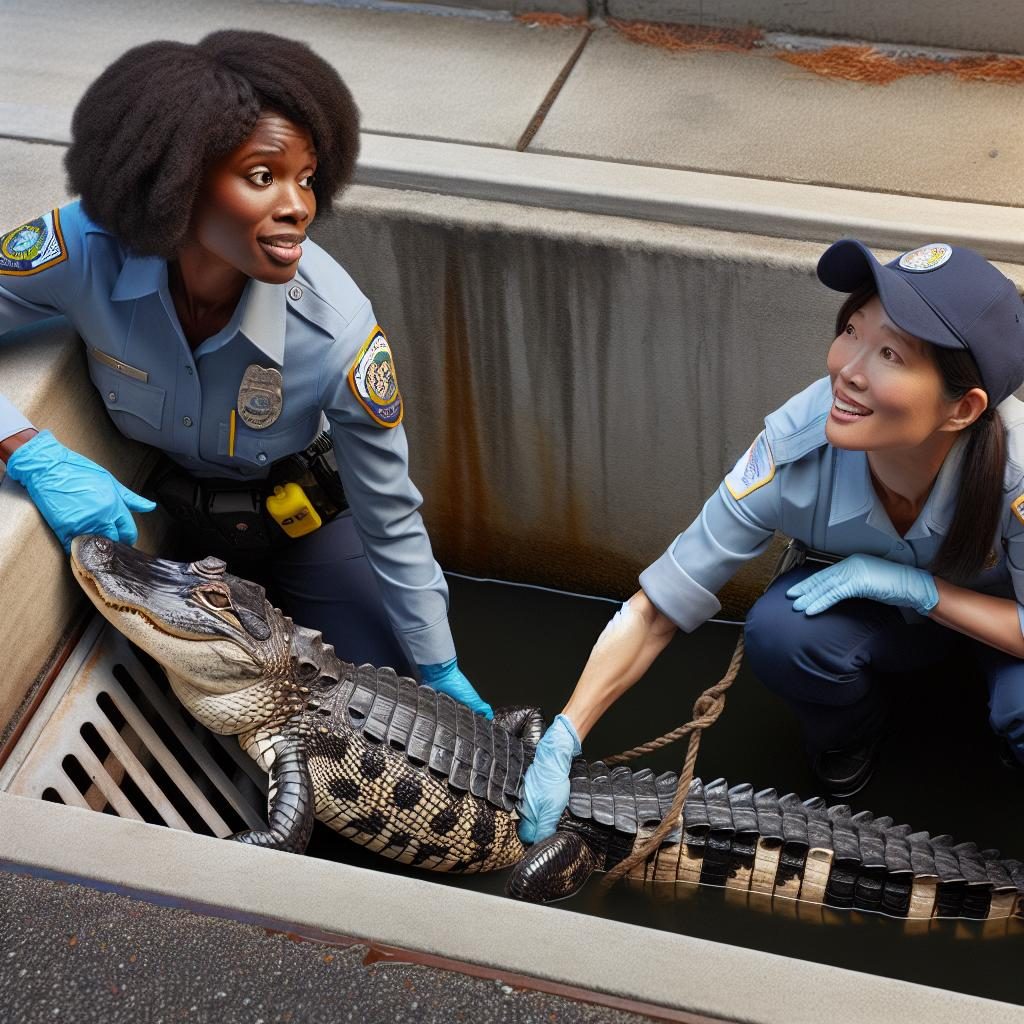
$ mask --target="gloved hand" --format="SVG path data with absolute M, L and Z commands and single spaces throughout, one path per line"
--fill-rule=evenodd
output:
M 559 714 L 538 743 L 534 759 L 526 773 L 518 809 L 521 816 L 518 831 L 521 841 L 529 843 L 540 841 L 553 833 L 569 798 L 570 786 L 568 777 L 572 759 L 581 753 L 581 743 L 572 722 L 563 714 Z
M 487 719 L 493 719 L 493 711 L 490 705 L 479 696 L 473 686 L 458 667 L 457 657 L 443 663 L 417 666 L 420 672 L 422 683 L 429 686 L 439 692 L 447 694 L 457 701 L 466 705 L 475 712 L 483 714 Z
M 51 432 L 44 430 L 16 449 L 7 461 L 7 475 L 25 487 L 40 513 L 57 536 L 66 552 L 70 552 L 70 542 L 76 535 L 92 533 L 131 545 L 137 541 L 138 532 L 131 513 L 153 511 L 157 505 L 125 487 L 102 467 L 59 443 Z
M 818 614 L 840 601 L 852 598 L 867 598 L 898 607 L 910 607 L 925 616 L 938 602 L 938 595 L 933 576 L 926 571 L 873 556 L 856 554 L 815 573 L 788 589 L 785 596 L 796 599 L 793 606 L 795 611 L 805 611 L 808 616 Z

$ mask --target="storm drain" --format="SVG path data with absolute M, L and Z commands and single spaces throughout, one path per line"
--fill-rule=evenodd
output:
M 58 676 L 0 773 L 0 790 L 221 838 L 247 828 L 265 828 L 265 774 L 242 752 L 235 737 L 221 737 L 209 732 L 184 713 L 160 669 L 143 659 L 122 635 L 97 615 Z

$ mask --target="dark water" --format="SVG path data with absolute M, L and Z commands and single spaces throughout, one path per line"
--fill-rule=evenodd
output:
M 1024 926 L 948 921 L 909 924 L 877 915 L 821 909 L 788 903 L 768 908 L 736 893 L 702 887 L 671 896 L 621 885 L 605 892 L 595 876 L 578 896 L 557 904 L 558 908 L 1014 1003 L 1024 1003 L 1020 966 L 1024 948 Z M 1000 767 L 986 722 L 984 685 L 954 663 L 932 674 L 902 678 L 894 698 L 891 732 L 870 785 L 851 801 L 854 811 L 867 809 L 936 834 L 945 833 L 1024 858 L 1024 774 Z M 549 718 L 561 710 L 597 637 L 616 605 L 529 589 L 453 578 L 451 619 L 462 668 L 491 704 L 537 704 Z M 725 672 L 737 635 L 737 628 L 709 623 L 692 635 L 678 635 L 645 678 L 610 711 L 588 737 L 584 752 L 591 760 L 622 751 L 690 719 L 694 699 Z M 729 692 L 725 712 L 703 740 L 697 764 L 698 775 L 813 796 L 814 784 L 801 751 L 797 728 L 784 706 L 744 669 Z M 381 871 L 402 873 L 492 894 L 501 894 L 507 872 L 454 878 L 405 868 L 353 845 L 318 825 L 310 854 Z M 679 742 L 635 764 L 679 771 L 686 746 Z

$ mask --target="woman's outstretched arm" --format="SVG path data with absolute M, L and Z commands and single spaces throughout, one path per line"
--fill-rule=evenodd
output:
M 672 638 L 678 627 L 655 607 L 641 589 L 624 603 L 609 622 L 595 643 L 582 674 L 563 712 L 572 722 L 581 741 L 607 709 L 625 692 L 639 680 Z

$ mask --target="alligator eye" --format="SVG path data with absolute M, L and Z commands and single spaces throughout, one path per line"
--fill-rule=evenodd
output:
M 231 603 L 229 597 L 221 591 L 216 589 L 210 589 L 197 592 L 197 596 L 206 604 L 210 607 L 216 609 L 224 609 L 229 608 Z

